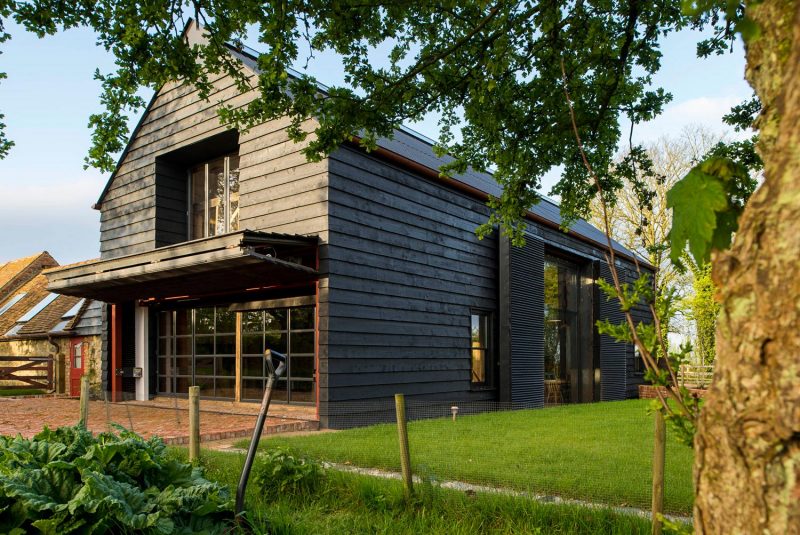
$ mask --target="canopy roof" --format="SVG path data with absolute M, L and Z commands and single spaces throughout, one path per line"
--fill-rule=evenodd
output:
M 315 280 L 319 273 L 308 265 L 311 254 L 316 252 L 317 237 L 257 232 L 245 230 L 203 239 L 194 240 L 141 253 L 47 270 L 48 290 L 61 294 L 96 299 L 112 303 L 145 299 L 164 299 L 256 290 Z

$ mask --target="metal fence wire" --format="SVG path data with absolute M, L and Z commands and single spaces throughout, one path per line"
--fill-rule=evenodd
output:
M 412 470 L 417 484 L 431 483 L 470 492 L 501 492 L 532 497 L 540 500 L 578 502 L 648 511 L 651 504 L 654 415 L 648 411 L 648 402 L 639 400 L 534 408 L 496 402 L 424 401 L 409 399 L 406 403 L 407 428 Z M 328 463 L 331 467 L 384 477 L 398 477 L 400 470 L 400 450 L 393 399 L 366 402 L 340 403 L 329 412 L 328 427 L 350 429 L 315 437 L 301 437 L 272 441 Z M 668 434 L 666 454 L 665 511 L 682 517 L 692 513 L 692 450 Z

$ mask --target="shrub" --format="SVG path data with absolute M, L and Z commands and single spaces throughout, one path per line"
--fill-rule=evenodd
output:
M 119 428 L 119 433 L 103 433 L 95 437 L 82 426 L 43 430 L 32 439 L 0 437 L 0 533 L 40 532 L 59 535 L 71 533 L 151 533 L 155 534 L 190 533 L 220 533 L 230 524 L 232 505 L 228 488 L 203 478 L 201 470 L 169 456 L 160 438 L 144 439 L 132 432 Z
M 270 498 L 289 493 L 298 496 L 311 494 L 316 490 L 324 474 L 320 464 L 310 459 L 293 455 L 289 450 L 279 448 L 259 455 L 255 471 L 255 480 L 260 489 Z

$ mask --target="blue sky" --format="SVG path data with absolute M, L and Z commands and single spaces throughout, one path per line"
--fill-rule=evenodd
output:
M 0 199 L 4 205 L 0 212 L 0 262 L 46 250 L 62 264 L 98 257 L 99 213 L 92 208 L 108 176 L 93 169 L 83 170 L 83 160 L 90 142 L 90 133 L 86 126 L 90 114 L 99 110 L 99 84 L 92 79 L 95 68 L 105 72 L 113 68 L 113 58 L 96 44 L 92 34 L 84 30 L 72 30 L 40 40 L 12 25 L 9 30 L 14 38 L 2 46 L 1 66 L 9 78 L 0 83 L 0 112 L 5 113 L 8 136 L 17 143 L 8 158 L 0 161 Z M 695 58 L 695 45 L 699 34 L 687 31 L 671 36 L 665 41 L 663 68 L 654 81 L 674 94 L 674 99 L 662 116 L 650 123 L 637 127 L 636 137 L 639 142 L 653 141 L 664 135 L 677 135 L 688 124 L 701 124 L 717 131 L 726 131 L 720 119 L 732 106 L 750 96 L 752 92 L 744 79 L 744 55 L 740 45 L 733 53 L 702 60 Z M 322 83 L 333 85 L 341 82 L 342 76 L 335 57 L 326 54 L 313 62 L 309 69 Z M 411 126 L 429 137 L 436 137 L 436 122 L 427 121 Z M 555 180 L 556 176 L 547 176 L 545 190 Z

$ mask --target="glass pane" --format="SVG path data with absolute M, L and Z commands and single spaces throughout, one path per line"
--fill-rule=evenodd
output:
M 176 335 L 190 335 L 192 331 L 191 330 L 191 310 L 178 310 L 175 312 L 176 316 Z
M 482 314 L 473 314 L 471 317 L 471 346 L 473 347 L 486 348 L 486 316 Z
M 235 354 L 236 334 L 232 335 L 224 335 L 216 337 L 216 354 L 221 355 L 231 355 Z
M 172 329 L 172 317 L 173 313 L 170 311 L 163 311 L 158 314 L 158 335 L 163 337 L 164 336 L 170 336 Z
M 191 177 L 191 238 L 194 239 L 205 237 L 205 206 L 206 202 L 205 169 L 205 164 L 190 169 Z
M 249 377 L 264 377 L 264 361 L 263 357 L 259 356 L 257 357 L 242 357 L 242 375 Z
M 305 332 L 299 333 L 291 332 L 291 354 L 302 353 L 314 353 L 314 340 L 315 332 Z
M 214 308 L 200 308 L 195 310 L 195 334 L 214 334 Z
M 264 349 L 263 334 L 258 334 L 244 334 L 242 337 L 242 354 L 261 355 Z
M 169 393 L 169 391 L 167 387 L 168 382 L 166 378 L 162 377 L 160 377 L 158 381 L 158 392 L 161 393 Z
M 285 333 L 265 333 L 265 349 L 267 348 L 283 353 L 287 353 L 287 337 Z
M 214 357 L 197 357 L 195 360 L 195 376 L 211 376 L 215 374 L 214 365 Z
M 291 356 L 291 368 L 290 372 L 292 378 L 313 378 L 314 372 L 314 357 L 305 357 Z
M 191 343 L 192 345 L 192 340 L 191 336 L 185 336 L 181 337 L 176 337 L 176 348 L 175 355 L 192 355 L 192 350 Z
M 280 379 L 274 384 L 272 394 L 272 400 L 286 402 L 287 400 L 287 380 L 284 378 Z M 261 395 L 263 396 L 263 391 Z
M 314 329 L 314 307 L 303 307 L 301 308 L 295 308 L 291 310 L 291 326 L 292 330 L 307 329 Z
M 261 379 L 246 379 L 242 381 L 242 398 L 248 400 L 261 400 L 264 393 L 264 381 Z
M 191 357 L 175 357 L 175 363 L 176 375 L 192 375 L 192 361 Z
M 286 309 L 271 309 L 265 311 L 265 318 L 266 322 L 265 329 L 269 331 L 285 330 L 287 329 L 286 314 Z
M 213 336 L 195 336 L 195 355 L 214 355 L 214 340 Z
M 168 364 L 169 360 L 165 358 L 159 358 L 158 361 L 158 373 L 161 375 L 167 375 L 169 372 L 169 368 Z
M 171 344 L 171 339 L 167 338 L 159 338 L 158 343 L 158 350 L 157 348 L 158 355 L 164 356 L 169 354 L 169 348 Z
M 216 357 L 216 375 L 226 377 L 235 377 L 235 357 Z
M 188 390 L 190 379 L 189 377 L 176 377 L 175 393 L 179 393 L 184 394 L 188 393 Z
M 214 397 L 214 381 L 213 377 L 202 376 L 200 377 L 196 377 L 195 380 L 194 385 L 200 387 L 200 396 L 210 397 Z
M 485 350 L 481 349 L 472 349 L 472 363 L 471 367 L 472 371 L 471 379 L 473 383 L 482 383 L 486 381 L 485 372 Z
M 263 319 L 263 311 L 250 311 L 248 312 L 244 312 L 242 316 L 242 328 L 244 332 L 261 332 L 264 330 Z
M 301 403 L 310 402 L 314 402 L 315 393 L 314 382 L 312 381 L 291 381 L 291 401 Z
M 218 307 L 216 310 L 216 334 L 225 333 L 235 333 L 235 324 L 236 326 L 235 312 L 233 312 L 224 307 Z
M 239 159 L 238 155 L 231 155 L 229 158 L 229 172 L 228 179 L 230 200 L 229 201 L 229 231 L 235 231 L 239 229 Z
M 215 384 L 215 397 L 220 398 L 224 398 L 233 399 L 235 396 L 235 379 L 216 379 Z
M 208 228 L 208 236 L 213 236 L 225 233 L 225 222 L 226 218 L 224 202 L 225 189 L 224 158 L 219 158 L 208 163 L 208 211 L 209 215 Z

